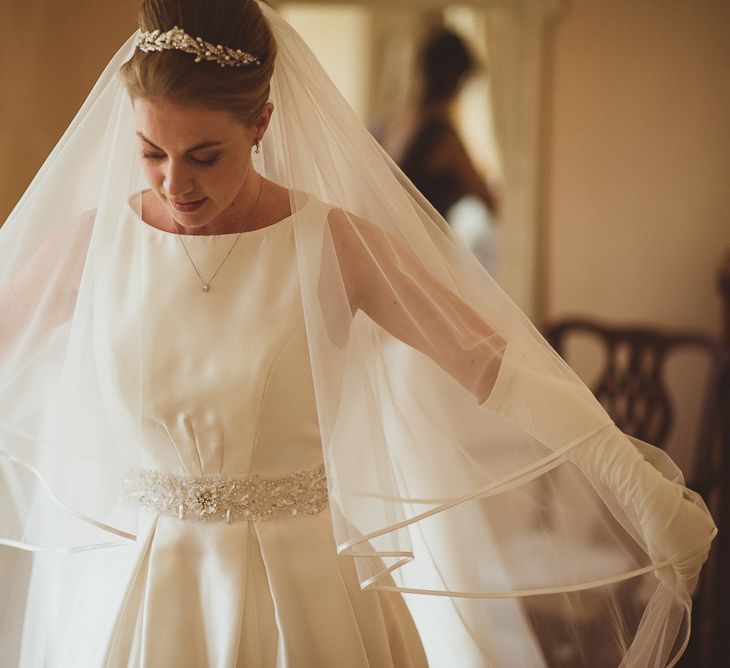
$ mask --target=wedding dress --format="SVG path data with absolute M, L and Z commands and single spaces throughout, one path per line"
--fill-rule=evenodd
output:
M 175 235 L 147 225 L 130 209 L 122 227 L 116 263 L 108 267 L 110 295 L 123 315 L 129 287 L 124 268 L 139 240 L 145 269 L 142 313 L 127 312 L 105 333 L 119 366 L 110 373 L 118 379 L 120 396 L 134 396 L 133 388 L 124 389 L 125 343 L 141 325 L 147 354 L 144 363 L 144 471 L 155 471 L 155 484 L 146 479 L 148 493 L 140 499 L 141 471 L 131 471 L 125 479 L 128 501 L 140 507 L 140 526 L 136 544 L 67 556 L 39 554 L 31 585 L 21 666 L 72 668 L 101 666 L 138 668 L 320 667 L 324 666 L 418 668 L 426 665 L 418 634 L 400 594 L 361 591 L 351 560 L 337 555 L 327 505 L 321 446 L 304 326 L 291 216 L 265 228 L 245 233 L 206 294 Z M 215 501 L 203 495 L 210 485 L 188 490 L 182 519 L 168 499 L 186 481 L 202 477 L 270 482 L 269 489 L 228 522 L 216 515 Z M 185 243 L 202 275 L 210 275 L 237 235 L 186 236 Z M 295 215 L 322 214 L 310 204 Z M 49 605 L 54 580 L 64 583 Z M 63 594 L 69 590 L 80 594 L 76 599 Z M 242 517 L 247 509 L 256 520 Z

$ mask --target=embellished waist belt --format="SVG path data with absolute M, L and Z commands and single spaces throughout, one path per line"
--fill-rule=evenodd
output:
M 199 477 L 176 476 L 138 468 L 128 469 L 122 477 L 121 497 L 124 502 L 138 505 L 152 512 L 174 516 L 181 519 L 230 522 L 235 521 L 257 521 L 288 518 L 300 515 L 316 515 L 326 507 L 328 502 L 327 483 L 324 466 L 320 465 L 316 468 L 274 478 L 264 477 L 255 474 L 241 478 L 221 476 Z

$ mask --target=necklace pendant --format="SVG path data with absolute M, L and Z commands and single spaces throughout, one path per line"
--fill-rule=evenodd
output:
M 202 291 L 205 293 L 209 292 L 209 285 L 207 284 L 203 284 L 202 287 Z

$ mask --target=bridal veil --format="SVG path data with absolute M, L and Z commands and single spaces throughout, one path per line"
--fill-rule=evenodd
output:
M 565 644 L 564 665 L 662 666 L 676 662 L 688 639 L 692 590 L 716 530 L 700 497 L 684 487 L 681 473 L 661 451 L 623 436 L 597 402 L 366 131 L 299 36 L 273 10 L 261 4 L 277 39 L 278 55 L 270 94 L 275 114 L 254 164 L 263 175 L 291 189 L 293 212 L 315 200 L 322 214 L 294 220 L 297 260 L 337 550 L 355 561 L 362 588 L 404 592 L 434 665 L 449 665 L 449 646 L 459 643 L 470 665 L 544 665 L 542 646 Z M 127 388 L 141 376 L 142 337 L 124 340 L 125 360 L 116 359 L 105 333 L 128 304 L 109 299 L 109 269 L 125 211 L 146 187 L 138 163 L 131 103 L 118 73 L 133 51 L 133 37 L 113 57 L 78 114 L 0 231 L 0 544 L 27 550 L 73 551 L 112 548 L 136 537 L 136 511 L 118 501 L 118 480 L 125 467 L 140 463 L 141 389 L 135 400 L 116 396 L 114 374 L 125 374 Z M 132 290 L 146 269 L 139 253 L 125 270 Z M 368 280 L 367 294 L 352 295 L 352 267 Z M 22 593 L 5 601 L 6 614 L 22 616 Z

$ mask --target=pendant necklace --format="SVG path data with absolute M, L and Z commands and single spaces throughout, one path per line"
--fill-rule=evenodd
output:
M 241 237 L 248 227 L 251 217 L 259 202 L 263 188 L 264 178 L 260 175 L 260 185 L 257 197 L 247 216 L 249 223 L 237 234 L 235 239 L 228 251 L 222 259 L 213 273 L 208 280 L 204 279 L 194 262 L 184 242 L 183 237 L 178 230 L 178 223 L 173 220 L 175 231 L 186 255 L 192 267 L 200 280 L 202 292 L 207 293 L 210 291 L 210 285 L 226 261 L 233 251 Z

